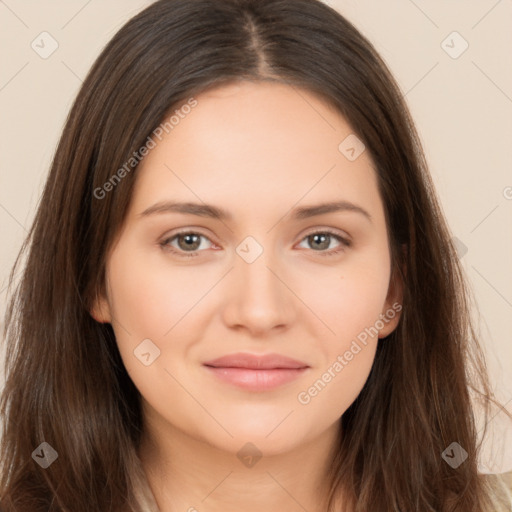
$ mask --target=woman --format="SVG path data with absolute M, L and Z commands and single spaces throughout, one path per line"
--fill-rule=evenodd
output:
M 507 504 L 496 479 L 477 474 L 479 440 L 473 416 L 472 397 L 488 418 L 493 400 L 480 347 L 470 322 L 468 290 L 436 198 L 414 125 L 394 79 L 370 43 L 340 14 L 320 2 L 309 0 L 159 0 L 129 21 L 103 50 L 83 84 L 65 126 L 33 225 L 23 249 L 28 249 L 26 268 L 7 315 L 6 385 L 2 397 L 4 428 L 0 500 L 4 511 L 292 510 L 325 511 L 493 511 Z

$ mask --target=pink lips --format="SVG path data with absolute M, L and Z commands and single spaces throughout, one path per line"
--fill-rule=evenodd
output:
M 260 356 L 244 353 L 237 353 L 229 355 L 210 361 L 203 363 L 206 368 L 222 380 L 243 388 L 248 390 L 257 391 L 269 390 L 293 380 L 303 374 L 309 367 L 306 363 L 277 354 L 268 354 Z

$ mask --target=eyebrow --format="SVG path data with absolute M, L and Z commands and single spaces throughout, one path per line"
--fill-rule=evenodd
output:
M 176 213 L 188 214 L 222 220 L 232 220 L 233 217 L 231 213 L 219 207 L 203 203 L 163 201 L 150 206 L 137 216 L 142 217 L 147 217 L 155 214 Z M 291 211 L 292 219 L 300 220 L 329 213 L 338 212 L 353 212 L 361 214 L 372 223 L 372 218 L 368 211 L 361 207 L 348 201 L 343 200 L 299 207 Z

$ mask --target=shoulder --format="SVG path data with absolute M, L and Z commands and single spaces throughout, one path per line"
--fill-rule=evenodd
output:
M 494 503 L 493 504 L 495 508 L 493 512 L 512 512 L 512 471 L 508 471 L 510 472 L 487 474 L 482 474 L 482 476 L 492 490 L 492 494 Z

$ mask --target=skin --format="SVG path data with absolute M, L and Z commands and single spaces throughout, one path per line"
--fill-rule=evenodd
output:
M 239 82 L 196 96 L 198 104 L 152 149 L 139 166 L 137 180 L 126 221 L 107 259 L 107 297 L 100 297 L 91 313 L 97 321 L 112 323 L 126 369 L 143 397 L 145 435 L 140 454 L 149 482 L 161 511 L 325 511 L 326 475 L 339 431 L 339 419 L 358 396 L 369 374 L 379 341 L 396 328 L 400 314 L 389 320 L 343 368 L 306 405 L 298 400 L 299 393 L 308 390 L 351 346 L 352 341 L 401 300 L 401 285 L 392 278 L 387 228 L 373 164 L 367 150 L 351 162 L 337 147 L 353 131 L 343 117 L 314 94 L 282 84 Z M 264 393 L 244 390 L 219 380 L 202 365 L 205 361 L 239 351 L 257 354 L 276 352 L 304 362 L 311 367 L 295 380 Z M 224 220 L 173 212 L 139 215 L 157 202 L 172 200 L 213 204 L 229 211 L 233 218 Z M 291 218 L 293 208 L 338 200 L 350 201 L 370 213 L 371 220 L 356 211 L 333 212 L 299 220 Z M 253 263 L 247 263 L 235 250 L 250 235 L 264 251 Z M 133 353 L 144 339 L 151 339 L 161 354 L 147 367 Z M 236 455 L 248 441 L 257 447 L 263 458 L 249 468 Z M 334 237 L 317 240 L 310 236 L 329 228 L 352 242 L 348 248 Z M 182 228 L 204 236 L 187 242 L 184 236 L 172 238 Z M 193 251 L 198 255 L 187 259 L 159 245 L 170 239 L 167 245 L 184 255 Z M 322 254 L 342 249 L 330 257 Z

